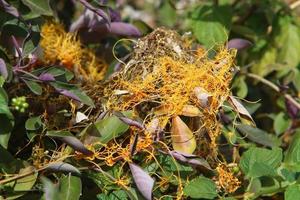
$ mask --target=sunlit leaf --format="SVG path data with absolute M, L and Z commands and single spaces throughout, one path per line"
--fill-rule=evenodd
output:
M 189 197 L 198 199 L 202 198 L 207 199 L 214 199 L 217 195 L 217 189 L 215 183 L 211 180 L 205 177 L 200 176 L 190 181 L 184 188 L 184 194 Z
M 194 137 L 193 133 L 189 128 L 180 118 L 180 117 L 177 116 L 172 118 L 171 133 L 172 143 L 174 150 L 184 153 L 188 153 L 192 154 L 195 151 L 196 147 L 196 141 Z
M 138 189 L 141 193 L 147 200 L 151 200 L 152 198 L 152 191 L 154 184 L 154 180 L 141 168 L 135 164 L 131 163 L 129 163 L 129 166 L 134 180 Z
M 80 198 L 82 187 L 81 180 L 79 177 L 73 176 L 69 173 L 69 174 L 61 178 L 59 187 L 61 200 L 62 199 L 67 200 L 77 200 Z

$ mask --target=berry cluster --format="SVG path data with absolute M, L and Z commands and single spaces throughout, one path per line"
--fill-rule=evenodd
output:
M 26 101 L 26 97 L 24 96 L 20 96 L 22 97 L 18 97 L 12 98 L 12 105 L 14 108 L 16 110 L 22 113 L 26 112 L 25 111 L 29 106 L 29 105 Z

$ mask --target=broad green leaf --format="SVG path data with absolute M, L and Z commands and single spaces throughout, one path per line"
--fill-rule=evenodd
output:
M 292 122 L 291 121 L 283 112 L 280 112 L 280 113 L 276 115 L 273 125 L 276 135 L 279 135 L 283 133 L 290 127 Z
M 298 54 L 298 50 L 300 47 L 300 27 L 293 23 L 293 19 L 288 15 L 283 16 L 278 16 L 278 17 L 274 25 L 273 35 L 271 36 L 267 47 L 262 54 L 262 56 L 257 63 L 251 69 L 253 72 L 262 76 L 266 76 L 271 72 L 275 70 L 280 70 L 282 71 L 294 68 L 299 64 L 300 60 L 300 55 Z
M 288 166 L 287 167 L 292 169 L 298 172 L 300 171 L 300 135 L 300 131 L 297 131 L 295 135 L 294 135 L 288 148 L 285 155 L 284 161 L 284 165 Z
M 211 6 L 205 5 L 199 7 L 192 11 L 189 21 L 191 27 L 198 41 L 203 44 L 206 48 L 210 48 L 216 45 L 225 43 L 228 39 L 228 35 L 231 24 L 232 12 L 230 5 Z
M 44 177 L 42 177 L 41 180 L 43 184 L 43 188 L 44 194 L 42 198 L 42 200 L 56 200 L 60 199 L 59 193 L 59 189 L 57 185 L 53 184 L 50 180 Z
M 236 126 L 239 132 L 240 132 L 246 137 L 250 140 L 256 142 L 256 143 L 264 145 L 268 147 L 274 147 L 279 146 L 280 142 L 280 140 L 272 135 L 260 129 L 253 127 L 249 125 L 241 124 L 240 124 Z
M 14 118 L 8 107 L 7 102 L 7 98 L 6 94 L 4 90 L 0 90 L 0 123 L 1 121 L 0 130 L 0 145 L 1 145 L 5 148 L 7 148 L 8 143 L 10 136 L 12 128 L 13 130 L 14 122 Z M 1 87 L 0 89 L 2 89 Z
M 9 200 L 17 199 L 18 198 L 26 194 L 26 191 L 29 191 L 34 185 L 36 181 L 38 174 L 37 172 L 34 172 L 34 167 L 30 166 L 25 168 L 24 168 L 19 171 L 19 175 L 23 175 L 21 174 L 32 172 L 34 173 L 30 174 L 29 175 L 22 178 L 16 180 L 14 184 L 13 190 L 10 194 L 10 192 L 6 195 L 6 199 Z
M 233 89 L 237 91 L 236 92 L 237 96 L 241 98 L 245 98 L 247 96 L 248 92 L 248 87 L 245 81 L 245 77 L 243 76 L 239 76 L 241 77 L 236 78 L 233 83 Z
M 60 185 L 59 189 L 60 189 L 61 198 L 65 200 L 77 200 L 80 198 L 82 187 L 81 180 L 80 178 L 76 176 L 72 176 L 70 172 L 69 174 L 63 177 L 60 181 Z
M 200 199 L 198 198 L 210 199 L 214 199 L 217 195 L 217 191 L 215 183 L 212 180 L 202 176 L 201 176 L 192 180 L 188 183 L 186 185 L 183 190 L 185 195 L 190 197 Z
M 128 130 L 129 126 L 121 121 L 118 117 L 114 116 L 110 116 L 98 121 L 87 130 L 87 134 L 85 137 L 85 143 L 89 143 L 93 141 L 99 141 L 102 143 L 106 143 L 113 139 L 114 138 L 116 138 L 120 136 Z M 126 112 L 128 113 L 122 113 L 127 117 L 131 116 L 131 112 Z
M 29 7 L 32 11 L 33 12 L 37 14 L 51 16 L 53 15 L 52 11 L 49 4 L 49 0 L 22 0 L 23 3 Z
M 300 196 L 300 184 L 292 184 L 294 185 L 290 185 L 286 190 L 284 193 L 284 199 L 287 200 L 294 200 L 298 197 Z
M 170 4 L 170 1 L 162 1 L 161 4 L 162 4 L 160 8 L 158 10 L 158 18 L 163 26 L 172 27 L 173 27 L 176 21 L 177 16 L 176 11 Z
M 42 88 L 37 82 L 30 80 L 24 80 L 25 83 L 33 93 L 37 95 L 41 95 L 42 93 Z
M 264 176 L 272 176 L 276 175 L 276 170 L 279 166 L 281 162 L 282 158 L 282 150 L 279 148 L 275 148 L 271 150 L 263 148 L 253 147 L 250 148 L 250 149 L 243 153 L 243 154 L 240 161 L 240 166 L 245 175 L 249 178 L 250 177 L 252 178 Z
M 43 124 L 42 123 L 40 116 L 36 116 L 38 117 L 32 117 L 28 119 L 27 120 L 25 124 L 26 131 L 27 130 L 32 130 L 30 131 L 37 130 L 42 127 Z

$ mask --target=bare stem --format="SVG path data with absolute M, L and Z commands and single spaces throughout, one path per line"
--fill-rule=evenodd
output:
M 257 80 L 273 89 L 275 91 L 279 93 L 281 92 L 280 88 L 276 85 L 270 81 L 262 77 L 252 73 L 246 73 L 245 75 L 256 80 Z M 288 94 L 284 94 L 284 97 L 287 99 L 295 106 L 299 109 L 300 109 L 300 105 L 292 96 Z

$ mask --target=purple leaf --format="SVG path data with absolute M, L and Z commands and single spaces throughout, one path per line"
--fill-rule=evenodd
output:
M 114 113 L 121 121 L 130 126 L 134 126 L 139 129 L 143 130 L 145 127 L 140 122 L 133 120 L 129 118 L 128 118 L 121 113 L 119 112 L 114 112 Z
M 239 51 L 247 48 L 253 45 L 252 44 L 250 41 L 244 39 L 236 38 L 234 39 L 232 39 L 228 42 L 227 47 L 228 49 L 232 49 L 233 48 L 238 50 Z
M 109 12 L 111 20 L 111 22 L 121 22 L 121 16 L 119 11 L 109 8 Z
M 129 163 L 129 165 L 133 178 L 138 189 L 145 198 L 145 199 L 150 200 L 152 199 L 152 191 L 154 183 L 154 181 L 142 168 L 135 164 L 131 163 Z
M 48 73 L 44 73 L 39 76 L 39 80 L 46 82 L 53 81 L 55 81 L 55 79 L 53 75 Z
M 112 22 L 111 25 L 111 33 L 117 35 L 133 37 L 137 37 L 141 36 L 141 34 L 139 30 L 134 26 L 128 23 L 120 22 Z
M 110 24 L 110 19 L 106 12 L 105 13 L 102 9 L 96 8 L 89 3 L 85 0 L 80 0 L 80 4 L 81 2 L 85 7 L 93 12 L 103 19 L 104 19 L 105 22 L 109 24 Z
M 56 163 L 52 163 L 48 165 L 45 169 L 48 170 L 58 172 L 65 172 L 69 173 L 70 172 L 76 174 L 80 174 L 80 171 L 78 169 L 71 165 L 67 163 L 62 162 L 58 162 Z
M 210 170 L 211 170 L 211 168 L 207 161 L 205 159 L 201 158 L 196 155 L 183 153 L 176 151 L 170 151 L 169 154 L 175 158 L 177 160 L 181 162 L 193 165 L 202 166 Z
M 81 102 L 80 98 L 78 96 L 71 92 L 65 89 L 61 89 L 57 88 L 55 89 L 61 94 L 65 96 L 75 100 Z
M 71 136 L 66 136 L 62 137 L 55 137 L 59 139 L 70 146 L 76 151 L 80 152 L 85 155 L 89 156 L 93 155 L 93 152 L 87 149 L 80 140 L 75 137 Z
M 285 103 L 288 115 L 293 119 L 297 119 L 297 118 L 299 111 L 299 110 L 289 99 L 285 98 Z
M 4 8 L 4 11 L 18 18 L 20 15 L 20 14 L 17 9 L 9 4 L 4 0 L 0 0 L 0 6 L 3 10 Z
M 5 80 L 8 76 L 8 73 L 7 68 L 5 62 L 1 57 L 0 60 L 0 73 L 4 78 Z

